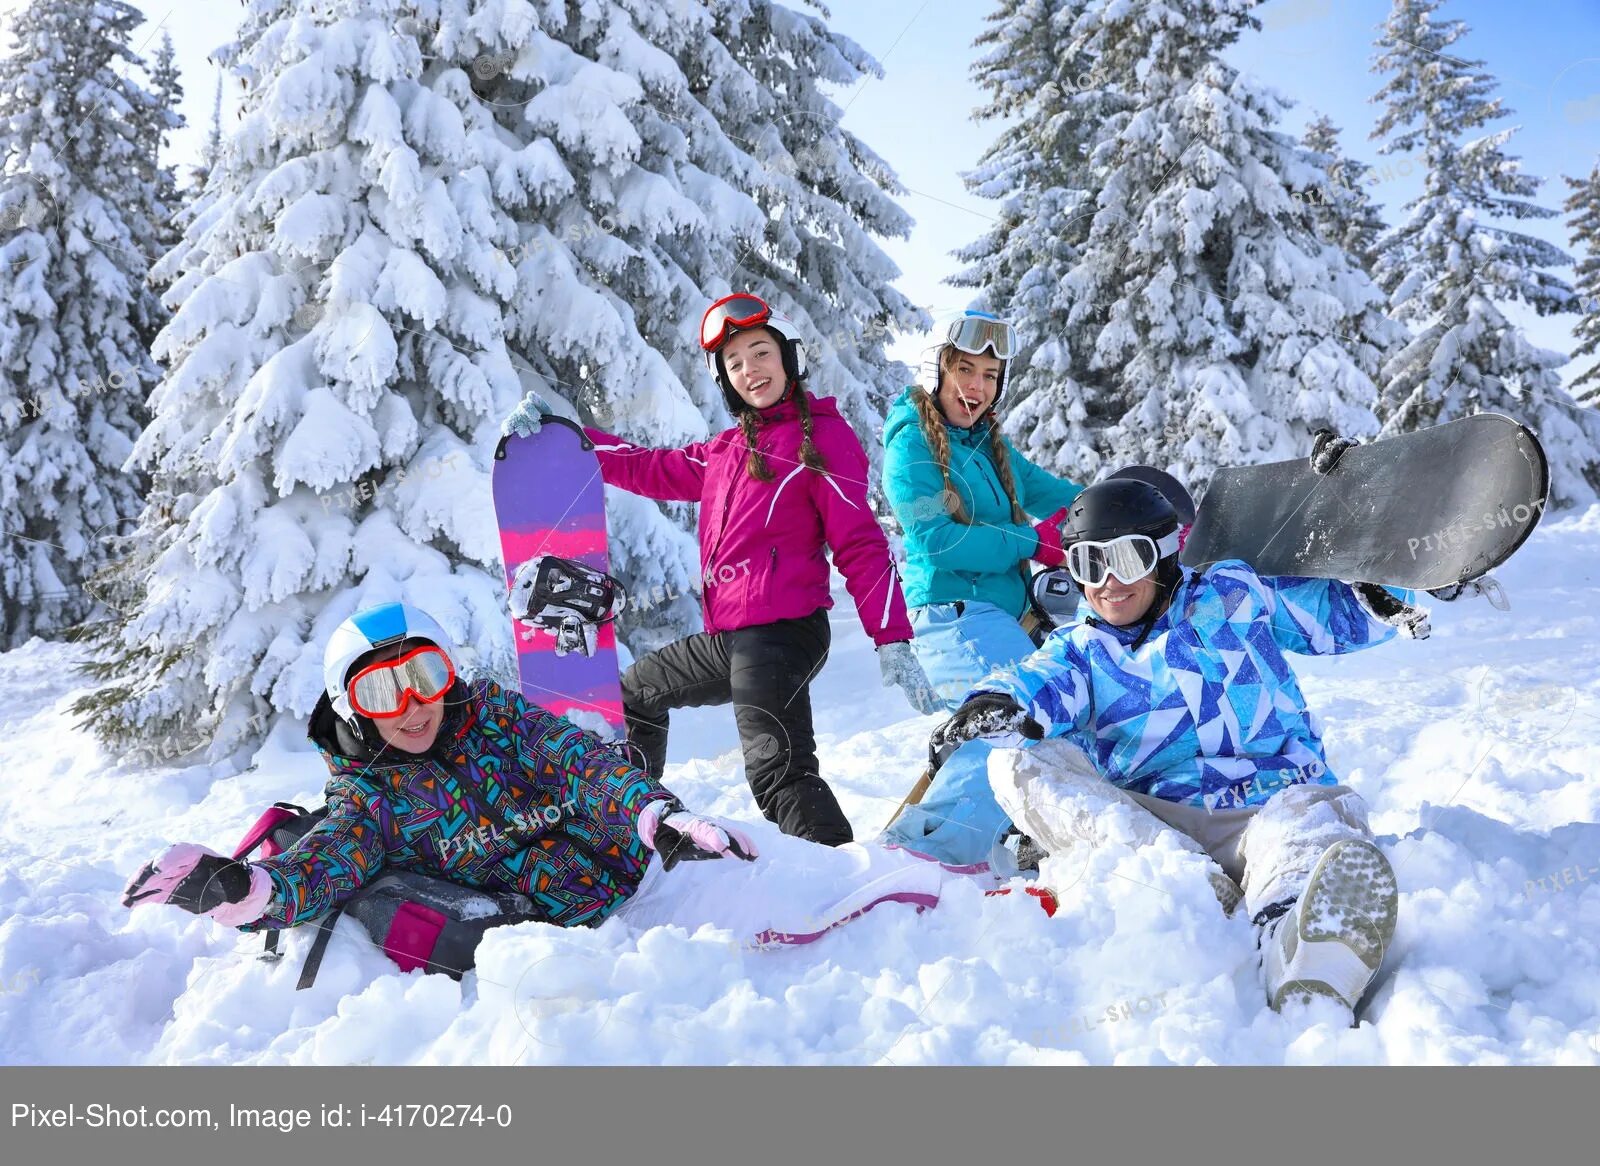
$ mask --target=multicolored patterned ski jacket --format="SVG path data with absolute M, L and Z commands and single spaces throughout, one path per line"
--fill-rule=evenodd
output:
M 1175 802 L 1221 810 L 1259 805 L 1290 784 L 1338 784 L 1327 765 L 1318 718 L 1308 707 L 1284 653 L 1319 655 L 1347 653 L 1388 641 L 1396 632 L 1370 615 L 1347 583 L 1294 577 L 1262 578 L 1242 561 L 1228 560 L 1199 572 L 1184 567 L 1174 599 L 1137 650 L 1130 648 L 1138 633 L 1093 619 L 1056 632 L 1030 657 L 981 681 L 973 690 L 1009 694 L 1052 736 L 1066 737 L 1085 750 L 1103 776 L 1122 789 Z
M 469 886 L 525 894 L 559 926 L 598 923 L 632 894 L 644 875 L 650 853 L 637 834 L 638 814 L 649 801 L 672 798 L 670 792 L 588 734 L 490 680 L 456 686 L 465 697 L 448 710 L 435 748 L 419 756 L 385 748 L 374 758 L 362 759 L 337 752 L 337 720 L 325 695 L 314 712 L 308 735 L 323 754 L 333 776 L 326 787 L 329 816 L 289 850 L 256 863 L 269 871 L 275 889 L 267 913 L 241 930 L 251 931 L 304 924 L 333 909 L 387 867 L 415 870 Z

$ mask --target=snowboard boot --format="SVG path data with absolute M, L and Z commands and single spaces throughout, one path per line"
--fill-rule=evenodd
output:
M 1341 1001 L 1353 1013 L 1362 995 L 1378 971 L 1395 930 L 1398 910 L 1398 885 L 1390 862 L 1373 842 L 1363 839 L 1342 839 L 1323 852 L 1297 900 L 1272 905 L 1260 911 L 1254 920 L 1260 928 L 1261 957 L 1269 1005 L 1278 1012 L 1287 1001 L 1323 997 Z
M 1225 916 L 1231 918 L 1244 896 L 1244 892 L 1235 881 L 1220 869 L 1213 869 L 1208 874 L 1210 883 Z

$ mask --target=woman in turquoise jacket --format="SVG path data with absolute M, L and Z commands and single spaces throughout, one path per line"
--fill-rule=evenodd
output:
M 911 645 L 935 689 L 952 711 L 980 679 L 1029 655 L 1035 648 L 1020 622 L 1027 609 L 1028 560 L 1055 567 L 1063 561 L 1059 518 L 1083 487 L 1056 478 L 1021 455 L 1002 434 L 996 410 L 1017 343 L 1011 324 L 984 313 L 970 312 L 953 323 L 922 383 L 906 389 L 891 408 L 885 424 L 885 490 L 904 532 L 907 562 L 902 585 L 916 635 Z M 985 869 L 1012 825 L 993 797 L 986 777 L 987 744 L 975 740 L 948 757 L 918 805 L 906 807 L 887 832 L 886 841 L 958 868 Z

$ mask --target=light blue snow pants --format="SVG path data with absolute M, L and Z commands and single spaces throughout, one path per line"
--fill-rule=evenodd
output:
M 946 759 L 919 805 L 905 808 L 883 839 L 955 866 L 990 862 L 1012 822 L 996 801 L 986 773 L 991 745 L 982 739 L 965 743 Z M 1036 649 L 1017 619 L 995 605 L 976 600 L 959 603 L 933 604 L 912 609 L 913 649 L 930 682 L 953 712 L 971 687 L 993 670 L 1010 666 Z

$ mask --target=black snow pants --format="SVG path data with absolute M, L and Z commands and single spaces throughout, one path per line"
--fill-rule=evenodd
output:
M 698 633 L 673 642 L 637 660 L 621 677 L 628 740 L 642 752 L 648 774 L 659 781 L 665 763 L 670 709 L 733 703 L 743 749 L 747 779 L 762 814 L 786 833 L 831 846 L 853 841 L 852 829 L 831 789 L 819 775 L 808 686 L 825 662 L 831 640 L 826 611 L 820 609 L 808 616 L 712 634 Z

